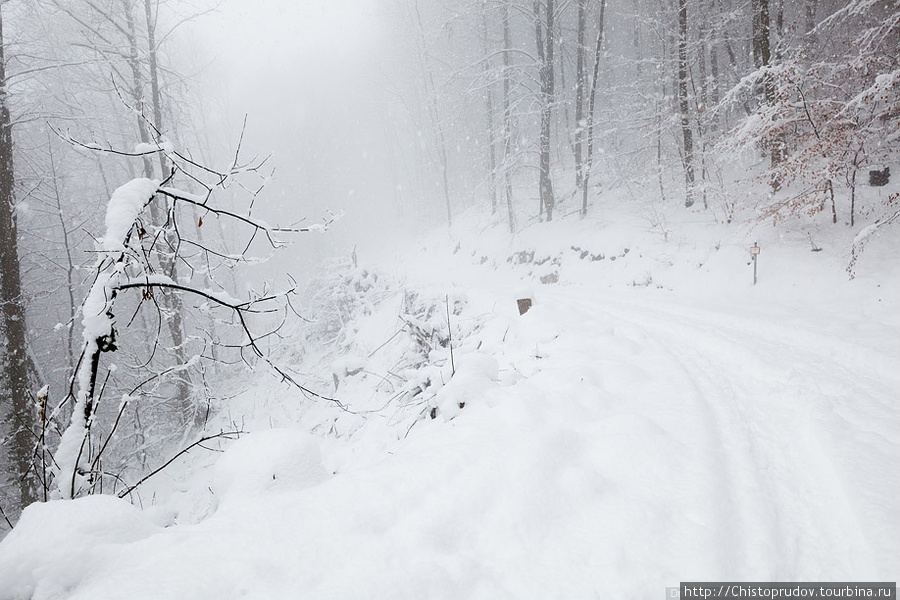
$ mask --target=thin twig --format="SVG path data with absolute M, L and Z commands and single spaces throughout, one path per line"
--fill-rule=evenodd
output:
M 208 441 L 219 438 L 232 440 L 236 436 L 246 433 L 240 430 L 235 431 L 223 432 L 209 436 L 204 437 L 186 447 L 177 453 L 162 465 L 148 474 L 132 485 L 118 494 L 118 498 L 124 498 L 149 479 L 163 470 L 180 457 L 196 447 Z
M 453 350 L 452 337 L 452 331 L 450 318 L 449 299 L 449 295 L 445 296 L 448 330 L 448 344 L 450 352 L 451 366 L 452 371 L 451 373 L 451 377 L 455 375 L 455 366 Z
M 0 506 L 0 514 L 9 526 L 11 530 L 15 527 L 7 516 L 1 505 Z

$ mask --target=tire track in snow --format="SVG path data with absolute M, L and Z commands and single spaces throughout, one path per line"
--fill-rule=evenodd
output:
M 729 561 L 724 564 L 719 578 L 757 579 L 772 580 L 780 579 L 778 569 L 790 560 L 779 535 L 784 520 L 773 492 L 771 483 L 763 475 L 768 468 L 768 461 L 760 457 L 762 453 L 752 425 L 736 403 L 738 395 L 727 379 L 717 379 L 707 374 L 715 367 L 693 348 L 680 343 L 664 342 L 659 334 L 659 329 L 650 329 L 654 342 L 665 348 L 672 360 L 677 362 L 697 392 L 697 404 L 707 417 L 711 432 L 724 456 L 722 471 L 715 474 L 727 488 L 725 492 L 730 502 L 720 510 L 721 548 L 732 548 Z
M 777 328 L 767 323 L 768 336 L 727 322 L 719 316 L 715 324 L 708 323 L 708 313 L 689 315 L 643 304 L 636 312 L 634 303 L 605 302 L 603 310 L 607 315 L 642 329 L 655 342 L 661 344 L 703 391 L 702 397 L 729 439 L 744 441 L 729 448 L 731 459 L 742 465 L 744 481 L 753 481 L 764 498 L 753 507 L 743 506 L 742 513 L 752 512 L 761 523 L 769 519 L 769 546 L 778 550 L 768 563 L 773 578 L 829 578 L 841 573 L 857 577 L 864 573 L 874 578 L 892 576 L 892 557 L 896 557 L 896 508 L 870 520 L 863 536 L 860 515 L 871 514 L 872 503 L 840 471 L 809 419 L 810 405 L 818 399 L 791 384 L 791 375 L 802 374 L 801 384 L 817 380 L 827 382 L 852 376 L 845 364 L 838 363 L 826 349 L 797 346 L 771 336 Z M 896 484 L 897 448 L 896 435 L 890 436 L 890 424 L 896 424 L 896 412 L 883 404 L 898 389 L 890 375 L 883 382 L 878 360 L 866 360 L 865 351 L 857 343 L 852 362 L 870 367 L 864 375 L 857 369 L 852 378 L 860 382 L 864 419 L 876 436 L 866 441 L 886 454 L 888 468 L 877 469 L 862 481 L 868 486 L 877 486 L 883 498 L 891 498 L 891 480 Z M 840 415 L 832 415 L 831 430 L 836 418 L 846 425 L 859 425 L 859 411 L 849 413 L 857 422 L 852 424 Z M 791 369 L 782 364 L 799 355 L 803 359 Z M 772 357 L 761 358 L 760 348 L 778 350 Z M 730 381 L 740 381 L 742 389 L 738 394 Z M 765 375 L 776 375 L 774 383 L 765 381 Z M 831 412 L 818 409 L 820 420 Z M 787 404 L 798 396 L 801 402 Z M 718 378 L 709 373 L 722 372 Z M 767 544 L 758 547 L 764 553 Z
M 650 420 L 659 427 L 662 435 L 672 435 L 704 463 L 698 470 L 679 472 L 669 484 L 691 492 L 680 498 L 685 506 L 678 507 L 689 519 L 693 509 L 703 515 L 700 525 L 689 530 L 695 539 L 677 541 L 672 550 L 677 553 L 682 544 L 695 547 L 695 555 L 687 556 L 689 568 L 698 569 L 690 576 L 699 578 L 726 579 L 742 572 L 759 572 L 760 568 L 747 570 L 747 565 L 760 558 L 769 559 L 770 553 L 754 553 L 753 549 L 761 546 L 768 547 L 777 542 L 777 525 L 762 530 L 754 524 L 771 509 L 770 501 L 756 490 L 763 484 L 754 478 L 751 485 L 746 484 L 747 474 L 755 475 L 756 469 L 745 460 L 743 452 L 734 449 L 723 423 L 723 418 L 709 397 L 723 395 L 712 378 L 697 375 L 703 371 L 645 324 L 610 313 L 590 302 L 569 296 L 560 295 L 552 300 L 559 314 L 579 325 L 575 340 L 603 338 L 600 328 L 612 326 L 617 340 L 624 339 L 641 347 L 644 352 L 624 357 L 624 361 L 634 361 L 639 371 L 649 361 L 654 369 L 665 365 L 662 387 L 652 390 L 654 398 L 649 401 L 637 396 L 648 391 L 631 393 L 633 402 L 626 409 L 633 415 Z M 587 362 L 597 358 L 591 355 L 595 342 L 580 346 L 588 351 Z M 673 411 L 673 403 L 690 402 Z M 646 439 L 642 443 L 655 444 L 655 440 Z M 606 316 L 602 319 L 597 318 L 598 311 Z
M 778 520 L 771 522 L 766 516 L 777 511 L 770 496 L 764 492 L 766 484 L 759 476 L 757 467 L 748 456 L 748 447 L 752 453 L 753 439 L 740 424 L 745 419 L 740 415 L 727 414 L 722 408 L 720 400 L 736 396 L 731 386 L 706 374 L 709 370 L 685 344 L 661 336 L 659 330 L 633 318 L 611 313 L 607 308 L 590 305 L 592 310 L 601 312 L 616 322 L 638 330 L 646 342 L 662 352 L 670 365 L 675 366 L 680 379 L 668 382 L 675 389 L 687 387 L 684 397 L 692 401 L 694 408 L 685 407 L 686 411 L 694 412 L 703 425 L 701 429 L 682 433 L 695 443 L 702 440 L 702 454 L 709 464 L 703 472 L 715 480 L 716 496 L 707 499 L 715 516 L 716 547 L 707 549 L 715 558 L 717 573 L 704 573 L 706 577 L 721 578 L 738 577 L 745 573 L 771 572 L 771 552 L 755 552 L 760 548 L 779 547 Z

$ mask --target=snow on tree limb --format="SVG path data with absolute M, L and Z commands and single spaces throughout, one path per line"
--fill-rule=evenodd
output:
M 84 346 L 79 367 L 75 377 L 77 388 L 76 400 L 70 425 L 66 428 L 54 457 L 56 462 L 55 473 L 56 494 L 63 498 L 75 498 L 89 478 L 89 457 L 85 456 L 85 445 L 96 407 L 94 400 L 96 378 L 100 353 L 115 350 L 115 320 L 113 308 L 118 286 L 125 277 L 126 251 L 134 225 L 143 210 L 153 199 L 159 182 L 142 178 L 133 180 L 115 190 L 107 206 L 106 231 L 98 246 L 105 253 L 115 253 L 114 257 L 103 254 L 97 261 L 97 276 L 82 306 L 82 323 Z
M 54 410 L 54 416 L 68 400 L 74 399 L 74 408 L 70 423 L 63 433 L 54 458 L 56 464 L 52 472 L 55 498 L 72 498 L 91 493 L 100 475 L 99 459 L 109 443 L 109 438 L 102 444 L 92 443 L 90 434 L 100 395 L 96 390 L 101 354 L 117 350 L 115 303 L 119 293 L 134 289 L 142 290 L 142 300 L 154 302 L 155 289 L 167 294 L 184 294 L 229 311 L 234 315 L 233 324 L 244 338 L 237 344 L 212 343 L 237 351 L 246 364 L 259 359 L 280 378 L 310 396 L 339 403 L 304 386 L 287 371 L 275 364 L 260 348 L 259 342 L 278 331 L 280 324 L 270 331 L 258 332 L 248 319 L 254 315 L 286 312 L 294 287 L 280 293 L 265 293 L 247 300 L 237 299 L 221 289 L 192 285 L 155 270 L 153 264 L 173 251 L 180 260 L 190 260 L 176 250 L 183 242 L 210 254 L 229 260 L 246 261 L 247 244 L 239 254 L 220 253 L 208 248 L 201 238 L 190 240 L 177 225 L 173 216 L 164 224 L 154 226 L 141 215 L 154 202 L 167 203 L 171 216 L 179 204 L 222 217 L 250 231 L 250 240 L 261 234 L 273 250 L 287 245 L 281 234 L 323 231 L 343 215 L 331 215 L 319 223 L 306 226 L 276 227 L 243 213 L 216 207 L 211 201 L 212 191 L 223 187 L 235 168 L 211 185 L 204 184 L 186 171 L 193 165 L 175 163 L 170 176 L 163 182 L 145 178 L 133 179 L 115 190 L 107 206 L 105 218 L 106 232 L 97 241 L 96 277 L 82 305 L 83 349 L 68 398 Z M 177 173 L 185 174 L 205 189 L 205 193 L 193 193 L 168 185 Z M 150 381 L 188 368 L 203 358 L 199 353 L 186 362 L 146 380 Z M 164 234 L 177 242 L 175 246 L 158 244 Z M 128 401 L 125 397 L 113 428 L 113 432 Z
M 118 188 L 114 191 L 107 208 L 106 217 L 106 232 L 103 237 L 99 249 L 111 252 L 124 252 L 127 235 L 137 218 L 156 192 L 160 182 L 142 177 L 131 181 Z

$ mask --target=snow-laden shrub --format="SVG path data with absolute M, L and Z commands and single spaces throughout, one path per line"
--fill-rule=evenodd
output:
M 311 322 L 304 328 L 306 341 L 328 346 L 338 351 L 347 348 L 351 341 L 352 329 L 347 326 L 359 316 L 372 314 L 376 306 L 388 292 L 385 278 L 377 273 L 365 268 L 358 267 L 355 260 L 341 259 L 325 263 L 321 275 L 309 283 L 306 307 L 312 317 Z

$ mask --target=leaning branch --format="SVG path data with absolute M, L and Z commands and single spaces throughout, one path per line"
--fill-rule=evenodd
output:
M 71 136 L 63 133 L 51 124 L 47 123 L 50 130 L 64 141 L 70 144 L 87 150 L 128 157 L 142 157 L 166 151 L 163 147 L 152 148 L 135 152 L 126 151 L 94 143 L 87 143 L 77 140 Z
M 118 498 L 123 498 L 132 493 L 135 489 L 167 467 L 180 457 L 194 448 L 203 444 L 211 440 L 220 438 L 231 440 L 240 435 L 247 432 L 237 430 L 236 431 L 224 432 L 204 437 L 191 444 L 180 451 L 159 467 L 143 477 L 134 484 L 118 494 Z
M 281 247 L 286 244 L 278 240 L 272 235 L 273 232 L 284 233 L 305 233 L 324 230 L 340 218 L 342 214 L 333 215 L 325 222 L 304 227 L 273 227 L 261 221 L 230 211 L 213 207 L 208 204 L 208 196 L 202 198 L 172 188 L 160 187 L 156 192 L 174 200 L 184 202 L 207 211 L 218 216 L 228 217 L 252 227 L 255 231 L 263 233 L 273 247 Z
M 245 318 L 245 314 L 263 314 L 271 311 L 252 308 L 252 305 L 288 297 L 295 289 L 243 303 L 237 303 L 218 297 L 208 292 L 172 282 L 148 280 L 150 281 L 124 283 L 115 287 L 116 291 L 122 291 L 132 289 L 155 287 L 188 293 L 201 297 L 233 311 L 237 318 L 240 328 L 246 336 L 247 341 L 240 347 L 252 350 L 256 357 L 262 360 L 285 382 L 289 383 L 306 395 L 333 403 L 342 409 L 346 410 L 345 405 L 335 398 L 323 395 L 308 388 L 300 383 L 290 374 L 271 360 L 262 350 L 257 343 L 262 337 L 253 333 Z

